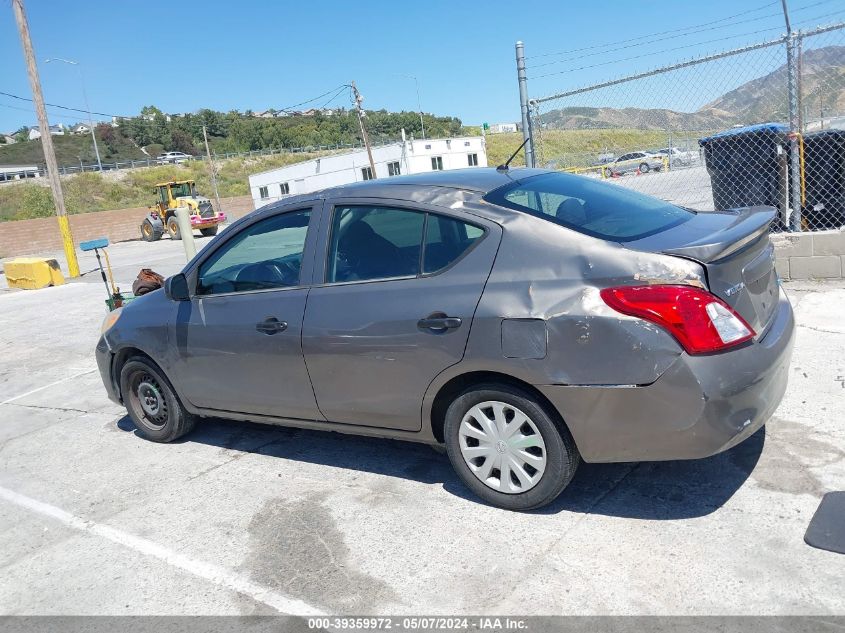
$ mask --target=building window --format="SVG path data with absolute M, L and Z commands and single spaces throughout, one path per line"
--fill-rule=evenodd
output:
M 473 167 L 478 166 L 478 157 L 477 153 L 467 154 L 468 160 L 468 166 Z
M 260 197 L 262 200 L 267 199 L 269 198 L 268 187 L 266 186 L 261 186 L 263 187 L 259 187 L 259 191 Z
M 432 146 L 430 144 L 426 144 L 425 147 L 426 150 L 431 149 Z
M 371 180 L 373 179 L 373 175 L 371 167 L 366 167 L 361 169 L 362 179 L 365 181 Z
M 469 141 L 465 141 L 464 144 L 465 147 L 469 147 L 470 146 L 470 142 Z
M 288 195 L 289 193 L 289 183 L 285 182 L 280 184 L 280 194 L 283 195 Z
M 441 156 L 431 157 L 432 170 L 443 170 L 443 161 Z
M 401 175 L 400 167 L 400 163 L 397 161 L 388 163 L 388 172 L 389 176 L 396 176 Z

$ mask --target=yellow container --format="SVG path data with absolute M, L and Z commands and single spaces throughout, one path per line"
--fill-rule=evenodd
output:
M 8 286 L 13 288 L 30 289 L 37 289 L 52 286 L 63 285 L 65 281 L 57 261 L 53 259 L 31 258 L 17 258 L 6 261 L 3 265 Z

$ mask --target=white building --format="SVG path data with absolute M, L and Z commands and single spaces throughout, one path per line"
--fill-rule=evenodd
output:
M 51 136 L 60 136 L 65 134 L 65 128 L 63 124 L 58 124 L 49 126 Z M 29 140 L 33 140 L 37 139 L 41 137 L 40 129 L 37 127 L 30 127 L 28 135 Z
M 324 157 L 256 174 L 249 177 L 250 190 L 256 208 L 290 195 L 308 193 L 331 187 L 372 179 L 371 169 L 366 150 L 361 149 L 352 152 Z M 486 148 L 482 137 L 465 137 L 449 139 L 410 140 L 373 148 L 372 152 L 377 178 L 387 178 L 398 175 L 422 173 L 435 171 L 487 166 Z
M 517 132 L 519 129 L 518 123 L 497 123 L 489 126 L 488 133 L 492 134 Z

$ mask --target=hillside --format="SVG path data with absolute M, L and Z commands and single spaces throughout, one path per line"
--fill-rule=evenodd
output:
M 200 192 L 212 197 L 212 190 L 207 163 L 194 161 L 180 165 L 172 165 L 113 172 L 78 174 L 62 177 L 62 184 L 68 212 L 72 214 L 149 205 L 153 203 L 152 191 L 155 183 L 175 179 L 194 179 Z M 40 182 L 26 181 L 0 185 L 0 222 L 12 220 L 47 217 L 55 212 L 50 190 L 44 178 Z M 248 195 L 248 175 L 254 173 L 314 158 L 328 152 L 312 154 L 303 153 L 262 156 L 250 158 L 235 158 L 218 162 L 219 180 L 219 190 L 221 197 Z
M 665 109 L 568 107 L 549 111 L 541 115 L 542 123 L 552 129 L 583 129 L 628 128 L 646 130 L 717 130 L 733 125 L 786 120 L 788 116 L 786 98 L 787 73 L 785 64 L 772 72 L 750 81 L 708 103 L 695 112 L 678 112 Z M 845 113 L 845 45 L 807 50 L 802 57 L 802 91 L 804 104 L 816 112 L 820 104 L 826 113 Z
M 103 163 L 156 156 L 163 151 L 180 151 L 196 156 L 204 151 L 203 126 L 207 131 L 210 149 L 219 154 L 244 152 L 274 148 L 314 148 L 324 146 L 359 144 L 361 140 L 357 114 L 346 110 L 332 110 L 330 114 L 319 112 L 309 116 L 259 117 L 250 112 L 221 112 L 205 109 L 192 113 L 168 115 L 154 106 L 145 106 L 139 116 L 121 119 L 117 126 L 99 124 L 95 129 Z M 400 138 L 403 128 L 408 135 L 420 136 L 420 115 L 416 112 L 373 111 L 367 111 L 367 131 L 373 143 Z M 92 139 L 88 136 L 53 136 L 59 166 L 78 166 L 81 161 L 87 164 L 95 163 Z M 0 145 L 0 165 L 44 163 L 40 140 Z M 463 129 L 462 121 L 455 117 L 423 114 L 428 137 L 447 137 L 460 135 Z M 146 148 L 147 156 L 140 150 Z
M 86 164 L 96 164 L 96 159 L 91 135 L 74 135 L 52 136 L 58 164 L 62 166 L 79 166 L 80 160 Z M 40 139 L 10 144 L 0 144 L 0 165 L 40 165 L 44 162 L 42 145 Z M 131 144 L 122 144 L 113 148 L 102 142 L 98 142 L 101 158 L 104 163 L 147 158 L 139 148 Z

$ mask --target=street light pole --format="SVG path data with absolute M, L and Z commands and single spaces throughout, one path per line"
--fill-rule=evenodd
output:
M 415 80 L 416 91 L 418 104 L 418 111 L 420 119 L 421 126 L 421 130 L 422 138 L 426 139 L 424 123 L 423 114 L 421 107 L 419 84 L 417 77 L 409 74 L 399 73 L 399 76 L 401 76 Z
M 89 105 L 85 83 L 84 76 L 81 65 L 75 61 L 57 57 L 44 60 L 46 64 L 52 61 L 57 61 L 76 66 L 79 73 L 84 102 L 88 115 L 88 121 L 93 142 L 99 171 L 102 171 L 102 165 L 98 148 L 94 127 L 92 113 Z

